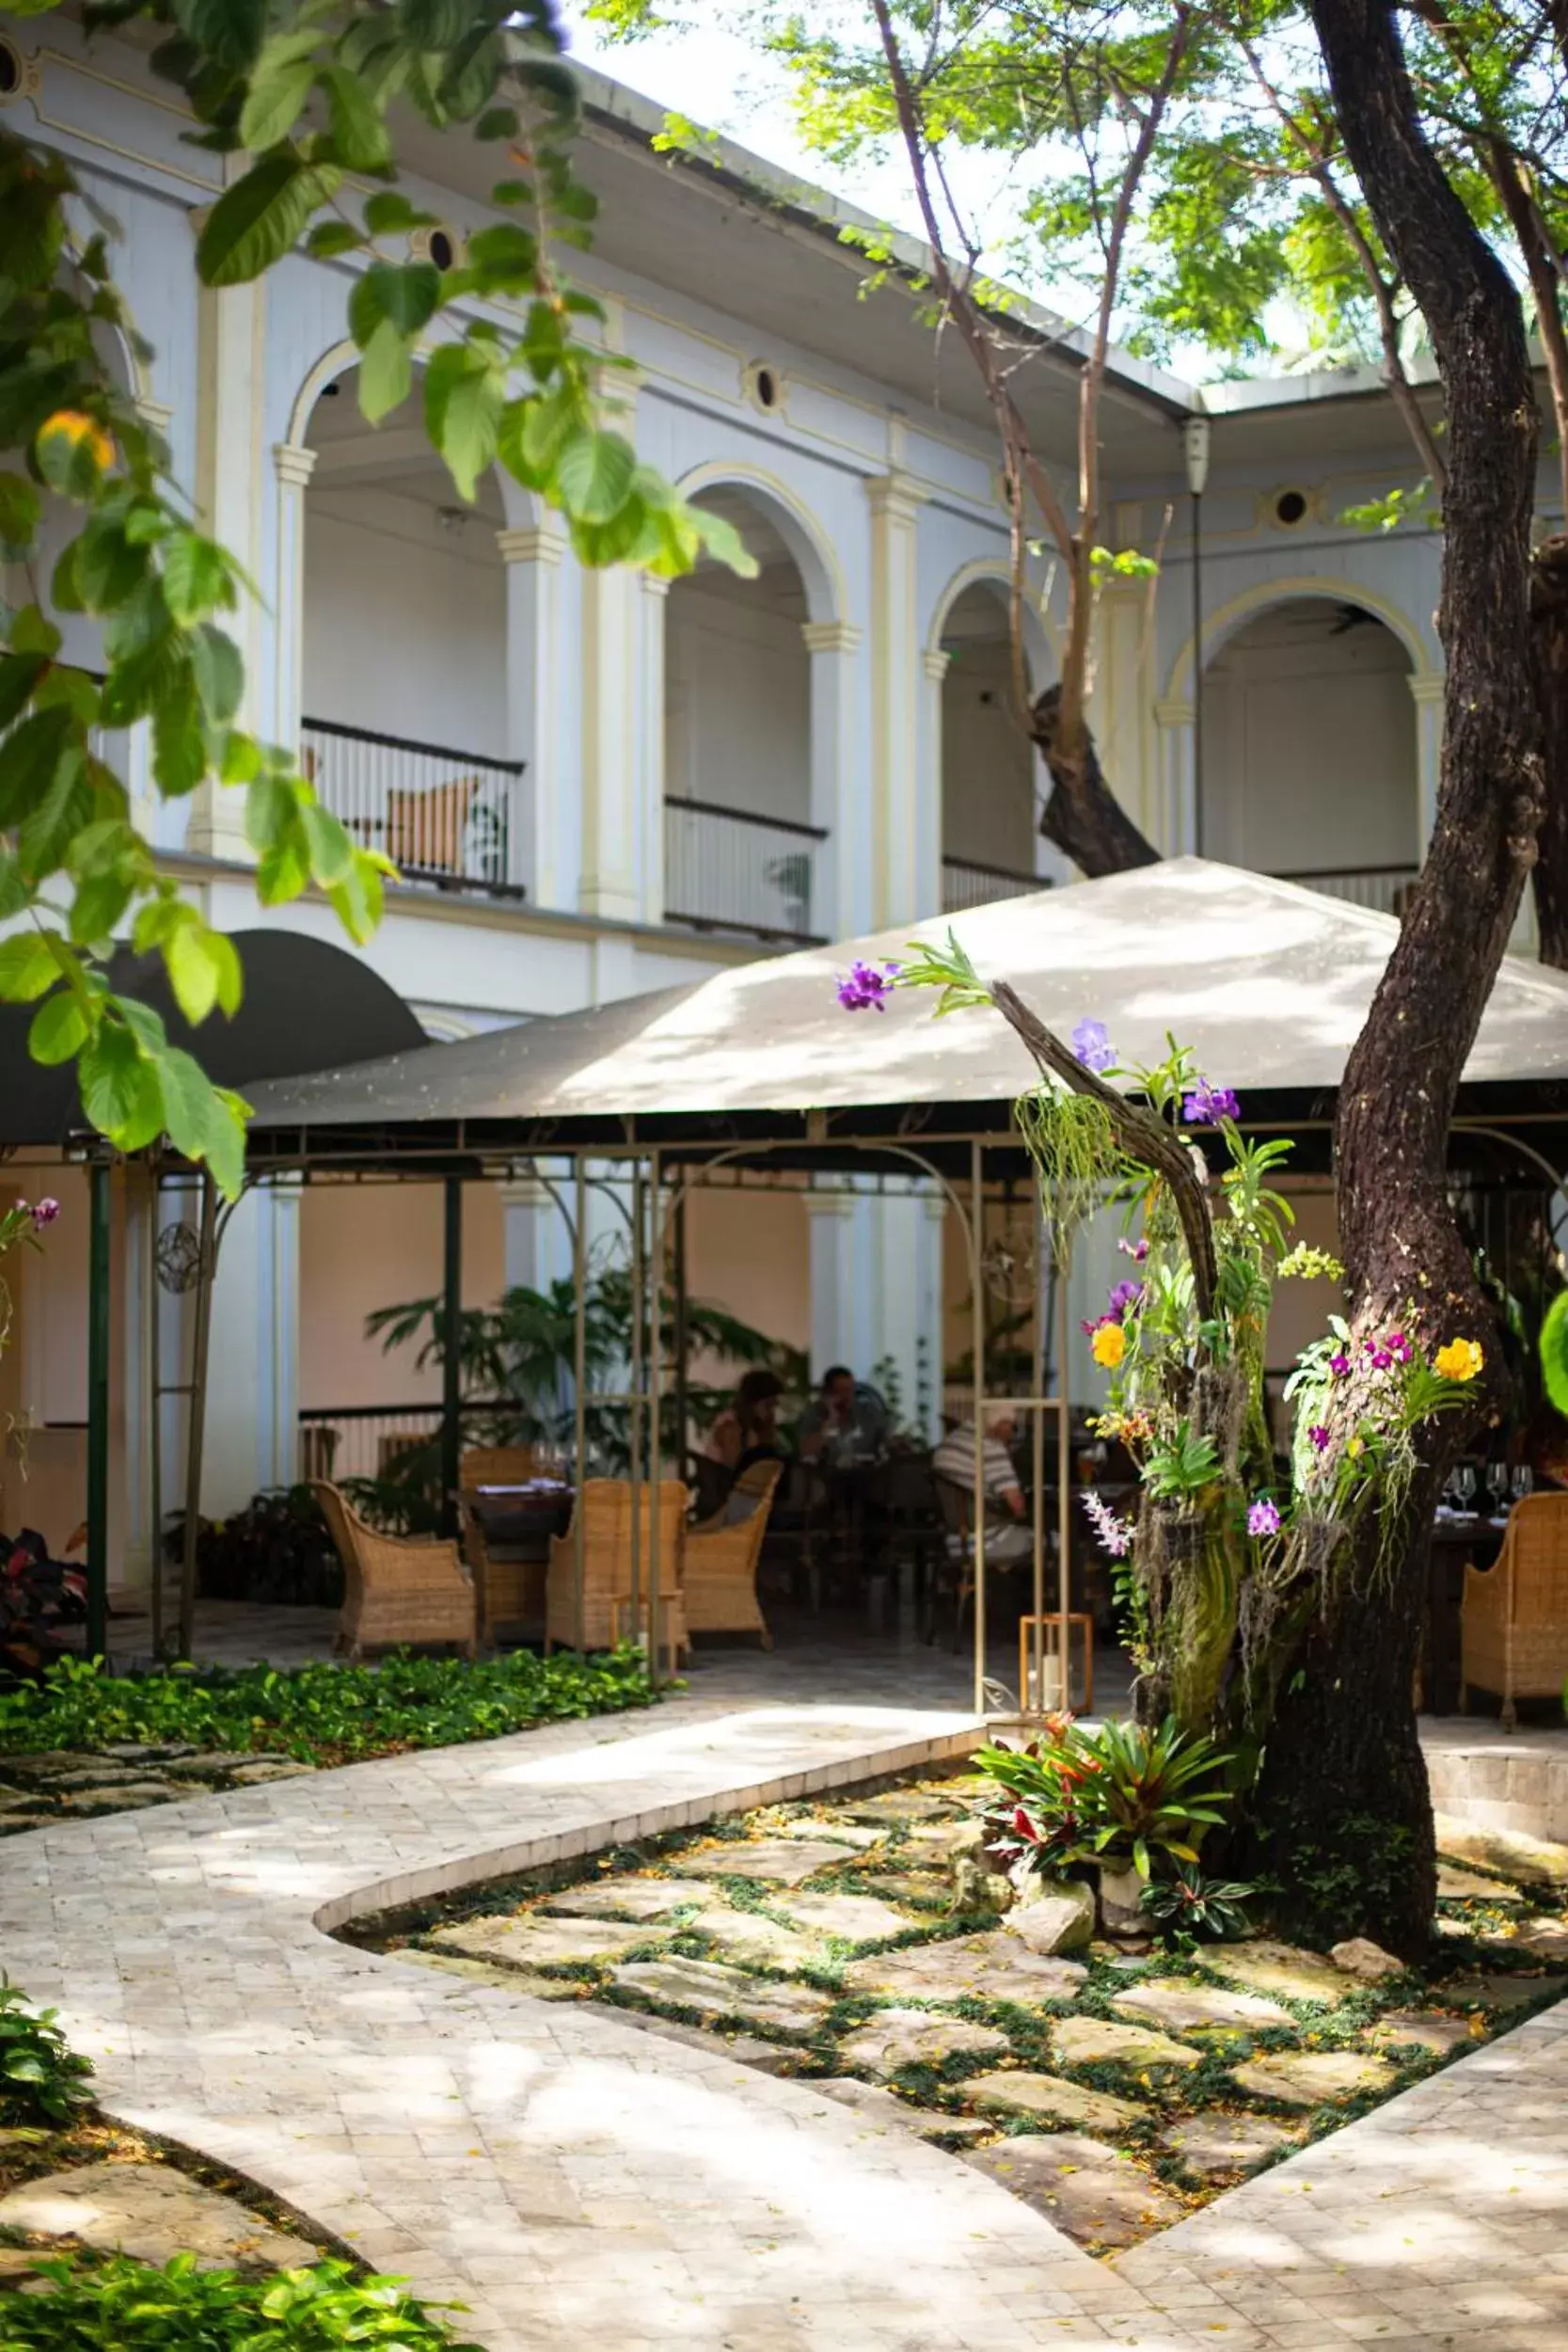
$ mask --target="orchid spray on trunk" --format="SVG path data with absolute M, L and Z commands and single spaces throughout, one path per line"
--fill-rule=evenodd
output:
M 886 1006 L 895 990 L 936 989 L 938 1016 L 993 1007 L 1006 1018 L 1035 1058 L 1041 1079 L 1014 1104 L 1015 1121 L 1037 1171 L 1059 1261 L 1074 1228 L 1108 1204 L 1121 1208 L 1130 1268 L 1084 1331 L 1111 1385 L 1097 1433 L 1124 1445 L 1139 1471 L 1136 1513 L 1124 1518 L 1091 1492 L 1084 1507 L 1126 1602 L 1143 1721 L 1172 1715 L 1183 1733 L 1224 1736 L 1243 1757 L 1258 1751 L 1299 1633 L 1349 1553 L 1358 1521 L 1400 1495 L 1415 1469 L 1414 1431 L 1432 1416 L 1463 1404 L 1483 1363 L 1479 1344 L 1461 1335 L 1426 1349 L 1415 1337 L 1415 1312 L 1391 1329 L 1354 1335 L 1341 1314 L 1327 1315 L 1325 1336 L 1304 1351 L 1285 1391 L 1294 1422 L 1287 1452 L 1276 1455 L 1265 1392 L 1266 1335 L 1276 1285 L 1283 1280 L 1343 1281 L 1343 1269 L 1329 1253 L 1292 1242 L 1293 1211 L 1275 1186 L 1290 1141 L 1246 1134 L 1237 1094 L 1172 1036 L 1164 1058 L 1147 1067 L 1122 1059 L 1103 1023 L 1085 1016 L 1064 1043 L 1004 981 L 984 981 L 952 932 L 944 945 L 914 944 L 898 966 L 859 967 L 842 999 L 849 1009 Z

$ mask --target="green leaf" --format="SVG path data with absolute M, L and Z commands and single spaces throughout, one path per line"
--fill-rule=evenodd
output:
M 297 153 L 289 150 L 266 155 L 217 200 L 204 226 L 198 247 L 198 270 L 205 284 L 219 288 L 253 280 L 294 245 L 317 205 L 326 199 L 341 183 L 341 171 L 328 165 L 307 165 Z
M 203 710 L 212 725 L 226 726 L 234 719 L 244 692 L 244 665 L 239 650 L 230 637 L 209 622 L 191 634 L 187 645 L 191 668 Z M 226 774 L 225 781 L 235 780 Z
M 471 502 L 476 493 L 479 477 L 495 458 L 505 401 L 504 383 L 485 355 L 469 343 L 447 344 L 434 354 L 425 372 L 426 423 L 431 438 L 442 455 L 462 496 Z
M 297 35 L 262 45 L 266 15 L 265 0 L 175 0 L 174 18 L 214 64 L 240 73 L 252 70 L 262 71 L 270 55 L 283 47 L 290 39 L 296 42 L 302 38 Z
M 326 220 L 312 226 L 305 241 L 305 249 L 312 258 L 325 261 L 333 259 L 348 252 L 364 248 L 364 236 L 351 223 L 336 220 Z
M 383 262 L 372 263 L 356 281 L 349 301 L 349 324 L 356 340 L 363 350 L 382 322 L 390 321 L 405 337 L 418 335 L 435 313 L 440 301 L 441 273 L 433 262 L 418 261 L 400 265 Z
M 72 744 L 73 716 L 68 708 L 57 707 L 33 712 L 0 740 L 0 830 L 10 830 L 21 824 L 44 798 L 69 750 L 74 750 L 79 763 L 81 747 Z
M 390 135 L 370 83 L 337 63 L 325 68 L 320 77 L 327 97 L 333 151 L 339 163 L 351 171 L 381 170 L 392 158 Z
M 404 233 L 418 228 L 437 225 L 437 215 L 419 209 L 402 191 L 384 190 L 372 193 L 367 199 L 364 208 L 365 228 L 372 236 Z
M 261 64 L 253 78 L 240 118 L 239 135 L 242 145 L 255 152 L 270 150 L 288 137 L 309 96 L 315 77 L 313 57 L 307 55 L 263 73 Z
M 57 870 L 65 862 L 72 839 L 93 817 L 96 798 L 87 777 L 86 756 L 79 745 L 70 743 L 55 770 L 47 789 L 19 828 L 16 843 L 23 871 L 36 882 Z
M 236 599 L 230 558 L 217 543 L 193 531 L 182 531 L 170 536 L 164 552 L 163 580 L 165 600 L 172 616 L 179 626 L 187 628 L 214 609 L 232 609 Z
M 1549 1401 L 1559 1413 L 1568 1415 L 1568 1290 L 1554 1298 L 1543 1322 L 1539 1343 L 1543 1378 Z
M 382 916 L 384 898 L 382 875 L 371 859 L 361 854 L 356 856 L 342 882 L 327 889 L 327 898 L 355 943 L 364 945 L 374 934 Z
M 412 387 L 412 346 L 391 320 L 385 318 L 372 333 L 363 352 L 358 372 L 358 393 L 361 414 L 373 425 L 399 408 L 409 396 Z
M 181 924 L 164 944 L 164 961 L 175 999 L 187 1022 L 195 1027 L 204 1021 L 218 1002 L 226 967 L 219 949 L 230 945 L 198 922 Z
M 33 1060 L 45 1066 L 54 1066 L 74 1057 L 86 1042 L 92 1027 L 87 1010 L 74 992 L 65 988 L 46 999 L 34 1017 L 28 1032 L 28 1052 Z
M 341 821 L 318 805 L 308 803 L 298 811 L 313 878 L 325 887 L 344 882 L 354 863 L 354 846 Z
M 284 778 L 265 771 L 249 782 L 246 794 L 245 833 L 251 847 L 261 853 L 274 848 L 293 825 L 297 796 Z
M 155 1075 L 130 1029 L 119 1022 L 104 1021 L 94 1039 L 83 1049 L 79 1065 L 79 1082 L 84 1110 L 91 1123 L 114 1141 L 133 1121 L 140 1123 L 150 1103 L 157 1108 L 159 1126 L 152 1130 L 156 1135 L 162 1123 L 162 1109 Z
M 29 545 L 37 531 L 41 510 L 37 487 L 24 476 L 11 472 L 0 472 L 0 542 L 20 549 Z
M 28 929 L 0 942 L 0 999 L 11 1002 L 31 1002 L 43 995 L 61 977 L 61 965 L 45 933 Z
M 555 472 L 562 502 L 573 519 L 590 524 L 608 522 L 625 503 L 637 468 L 635 450 L 623 436 L 605 432 L 587 432 L 571 441 L 562 452 Z
M 467 263 L 483 290 L 499 292 L 532 292 L 538 274 L 538 246 L 535 237 L 517 224 L 503 222 L 485 227 L 467 237 L 466 252 Z
M 499 106 L 485 110 L 474 126 L 474 135 L 477 139 L 484 141 L 516 137 L 520 127 L 518 115 L 513 107 Z
M 23 655 L 9 655 L 0 660 L 0 729 L 8 728 L 19 716 L 50 665 L 42 654 L 33 653 Z

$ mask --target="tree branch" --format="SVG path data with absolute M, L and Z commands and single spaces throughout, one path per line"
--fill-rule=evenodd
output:
M 1117 1141 L 1126 1154 L 1168 1184 L 1177 1209 L 1194 1277 L 1196 1311 L 1200 1323 L 1213 1317 L 1217 1272 L 1212 1223 L 1205 1186 L 1195 1168 L 1192 1148 L 1154 1113 L 1128 1100 L 1085 1065 L 1032 1011 L 1008 983 L 1000 980 L 990 987 L 991 997 L 1041 1070 L 1075 1092 L 1099 1102 L 1108 1114 Z

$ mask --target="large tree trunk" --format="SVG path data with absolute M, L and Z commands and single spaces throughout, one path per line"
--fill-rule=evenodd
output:
M 1031 715 L 1031 733 L 1052 776 L 1053 788 L 1040 818 L 1040 833 L 1073 860 L 1090 880 L 1159 861 L 1160 856 L 1122 807 L 1105 779 L 1087 723 L 1079 725 L 1077 744 L 1070 753 L 1060 741 L 1059 717 L 1061 689 L 1053 684 L 1037 697 Z
M 1568 538 L 1554 536 L 1537 548 L 1533 561 L 1531 605 L 1534 631 L 1535 661 L 1545 767 L 1545 800 L 1538 842 L 1538 856 L 1532 878 L 1541 961 L 1559 969 L 1568 969 Z
M 1446 1194 L 1447 1140 L 1458 1084 L 1502 956 L 1534 852 L 1544 794 L 1528 609 L 1537 416 L 1517 293 L 1470 221 L 1422 134 L 1390 0 L 1311 0 L 1343 138 L 1386 246 L 1430 327 L 1445 394 L 1449 466 L 1440 629 L 1448 659 L 1444 744 L 1433 837 L 1402 929 L 1343 1078 L 1337 1128 L 1338 1216 L 1356 1336 L 1413 1322 L 1428 1342 L 1459 1332 L 1490 1339 L 1492 1322 Z M 1460 1434 L 1447 1415 L 1418 1434 L 1424 1459 L 1396 1523 L 1369 1524 L 1354 1557 L 1337 1563 L 1268 1740 L 1259 1809 L 1313 1857 L 1315 1873 L 1338 1872 L 1355 1888 L 1358 1923 L 1408 1953 L 1429 1934 L 1433 1893 L 1430 1805 L 1415 1730 L 1412 1679 L 1433 1504 L 1443 1464 Z M 1354 1434 L 1358 1404 L 1353 1378 L 1335 1415 L 1335 1443 Z

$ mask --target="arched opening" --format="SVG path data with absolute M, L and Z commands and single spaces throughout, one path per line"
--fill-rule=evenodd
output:
M 507 519 L 494 473 L 483 477 L 474 506 L 464 505 L 425 436 L 419 389 L 375 430 L 360 415 L 354 370 L 325 386 L 310 415 L 305 439 L 315 454 L 306 499 L 302 612 L 302 759 L 325 803 L 365 843 L 385 850 L 410 880 L 509 893 L 521 888 L 523 850 L 519 764 L 508 759 L 507 573 L 496 537 Z
M 1362 605 L 1321 596 L 1294 596 L 1269 607 L 1232 634 L 1205 668 L 1203 686 L 1201 847 L 1210 857 L 1304 882 L 1358 904 L 1395 910 L 1419 862 L 1417 717 L 1410 688 L 1411 658 L 1393 629 Z
M 813 618 L 807 585 L 783 514 L 747 488 L 728 484 L 702 489 L 695 502 L 734 525 L 759 566 L 757 577 L 745 580 L 711 559 L 671 584 L 665 627 L 665 914 L 670 922 L 799 942 L 822 936 L 825 900 L 821 850 L 826 837 L 813 806 L 813 681 L 807 629 Z
M 946 660 L 941 681 L 941 838 L 943 912 L 954 912 L 1042 887 L 1036 862 L 1037 822 L 1034 747 L 1021 724 L 1009 613 L 1005 587 L 999 581 L 979 579 L 963 589 L 950 605 L 941 628 L 941 649 Z

